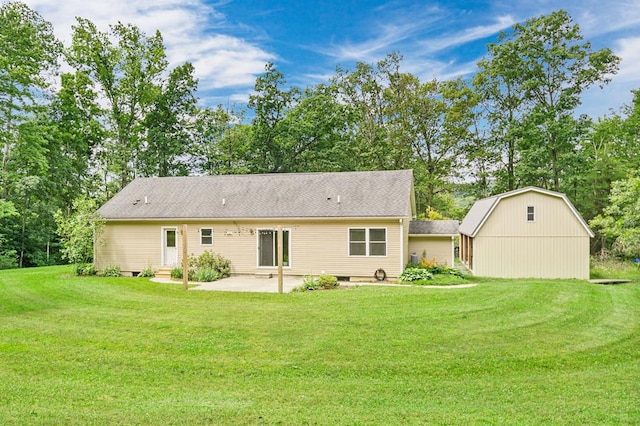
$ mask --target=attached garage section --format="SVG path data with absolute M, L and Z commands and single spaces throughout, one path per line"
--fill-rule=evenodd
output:
M 435 261 L 440 265 L 455 266 L 455 238 L 458 233 L 458 222 L 454 220 L 422 221 L 415 220 L 410 222 L 409 233 L 409 248 L 410 258 L 413 257 L 419 261 L 423 259 L 430 261 Z

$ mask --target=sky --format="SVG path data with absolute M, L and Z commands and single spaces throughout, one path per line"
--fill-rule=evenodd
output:
M 496 42 L 500 31 L 507 30 L 516 23 L 561 9 L 566 10 L 580 27 L 585 40 L 590 41 L 594 49 L 608 47 L 622 58 L 619 71 L 604 89 L 594 88 L 585 93 L 579 112 L 598 118 L 631 103 L 631 90 L 640 89 L 640 0 L 477 0 L 429 1 L 407 0 L 316 0 L 310 1 L 241 0 L 22 0 L 53 25 L 56 36 L 68 46 L 76 16 L 91 20 L 102 31 L 108 31 L 110 25 L 120 22 L 134 24 L 150 36 L 158 29 L 162 34 L 171 68 L 189 61 L 194 65 L 199 84 L 198 96 L 202 105 L 243 105 L 252 92 L 256 77 L 263 73 L 266 62 L 271 62 L 284 74 L 288 84 L 303 88 L 326 82 L 334 75 L 337 66 L 348 69 L 358 62 L 374 64 L 393 51 L 403 55 L 401 71 L 413 73 L 423 81 L 434 79 L 443 80 L 459 77 L 470 78 L 477 70 L 476 63 L 487 54 L 487 43 Z

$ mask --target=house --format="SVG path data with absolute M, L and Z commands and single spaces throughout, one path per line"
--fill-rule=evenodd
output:
M 589 279 L 590 241 L 594 234 L 569 200 L 564 194 L 535 187 L 528 187 L 478 200 L 473 206 L 460 225 L 460 259 L 475 275 L 491 277 L 516 278 L 570 278 Z
M 124 275 L 135 275 L 147 267 L 170 269 L 182 262 L 183 245 L 182 226 L 186 225 L 186 249 L 190 256 L 213 250 L 231 261 L 231 273 L 257 275 L 277 273 L 277 253 L 278 229 L 282 229 L 283 249 L 283 274 L 300 276 L 325 273 L 352 280 L 371 279 L 378 272 L 377 277 L 398 278 L 408 260 L 410 223 L 415 214 L 412 170 L 325 173 L 307 173 L 145 178 L 135 179 L 98 210 L 106 224 L 97 239 L 95 258 L 96 269 L 101 270 L 110 265 L 119 266 Z
M 409 253 L 412 258 L 423 259 L 430 261 L 435 261 L 441 265 L 454 266 L 455 258 L 455 237 L 457 237 L 459 232 L 459 224 L 457 220 L 448 220 L 420 221 L 414 220 L 410 222 L 409 231 Z

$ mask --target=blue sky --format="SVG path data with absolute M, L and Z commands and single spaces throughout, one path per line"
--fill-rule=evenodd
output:
M 449 1 L 375 0 L 362 1 L 348 0 L 280 1 L 236 0 L 65 0 L 25 0 L 27 4 L 54 25 L 56 35 L 68 45 L 71 37 L 71 27 L 77 15 L 91 20 L 103 31 L 118 21 L 135 24 L 149 35 L 158 29 L 162 32 L 171 65 L 177 65 L 189 60 L 194 64 L 199 82 L 201 103 L 207 105 L 245 103 L 266 62 L 273 62 L 291 84 L 302 88 L 326 81 L 334 74 L 337 65 L 349 69 L 357 60 L 373 64 L 394 50 L 404 56 L 402 71 L 414 73 L 423 80 L 473 76 L 476 71 L 476 62 L 486 54 L 486 43 L 495 42 L 499 31 L 508 29 L 515 23 L 562 8 L 568 11 L 595 49 L 609 47 L 622 58 L 621 69 L 604 90 L 593 89 L 586 93 L 580 111 L 598 117 L 631 102 L 631 89 L 640 89 L 640 2 L 636 0 L 586 0 L 578 1 L 520 0 L 509 2 L 494 0 Z

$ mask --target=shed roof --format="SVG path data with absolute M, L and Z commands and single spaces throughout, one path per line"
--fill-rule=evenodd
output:
M 532 191 L 551 196 L 561 198 L 579 221 L 591 237 L 595 237 L 588 225 L 565 194 L 532 186 L 518 189 L 478 200 L 474 204 L 461 223 L 459 229 L 460 233 L 468 236 L 475 237 L 480 229 L 497 205 L 503 199 Z
M 405 217 L 414 215 L 415 205 L 413 194 L 413 175 L 411 170 L 373 171 L 351 172 L 197 176 L 185 177 L 137 178 L 101 207 L 98 212 L 106 219 L 117 220 L 133 219 L 200 218 L 286 218 L 394 217 Z
M 459 225 L 457 220 L 427 220 L 423 221 L 415 220 L 411 220 L 409 228 L 409 235 L 441 235 L 446 236 L 458 234 L 458 227 Z

